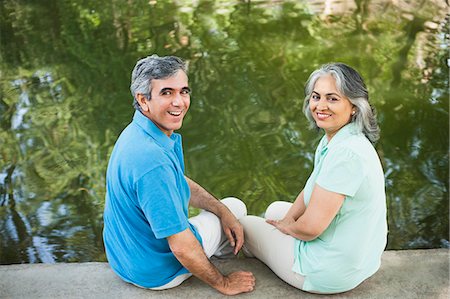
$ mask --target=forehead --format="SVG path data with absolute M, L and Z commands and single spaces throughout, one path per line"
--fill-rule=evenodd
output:
M 156 90 L 158 91 L 164 88 L 179 89 L 181 89 L 188 86 L 188 78 L 186 73 L 182 70 L 178 70 L 175 74 L 169 77 L 162 79 L 155 79 L 151 80 L 152 90 Z
M 336 92 L 338 91 L 336 86 L 336 82 L 335 78 L 331 75 L 329 74 L 325 74 L 327 75 L 320 76 L 316 81 L 314 85 L 314 91 L 323 90 L 328 90 Z

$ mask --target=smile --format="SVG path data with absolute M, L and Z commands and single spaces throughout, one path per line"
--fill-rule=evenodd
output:
M 173 116 L 180 116 L 182 113 L 182 111 L 168 111 L 169 114 Z
M 324 120 L 331 116 L 331 114 L 320 113 L 316 113 L 318 119 L 320 120 Z

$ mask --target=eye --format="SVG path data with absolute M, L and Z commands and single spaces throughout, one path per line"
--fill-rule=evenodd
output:
M 320 100 L 320 96 L 319 96 L 315 94 L 314 93 L 311 97 L 311 99 L 316 101 Z
M 330 97 L 326 99 L 331 102 L 335 102 L 339 100 L 338 98 L 334 97 Z
M 169 90 L 164 90 L 166 91 L 162 91 L 161 94 L 161 95 L 165 96 L 170 95 L 173 93 Z
M 187 89 L 183 89 L 181 92 L 182 95 L 188 95 L 192 92 L 191 91 Z

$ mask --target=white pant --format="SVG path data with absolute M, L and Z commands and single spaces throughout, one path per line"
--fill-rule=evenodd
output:
M 265 218 L 254 216 L 247 216 L 239 219 L 244 228 L 245 239 L 244 250 L 248 250 L 253 255 L 268 266 L 276 275 L 289 284 L 301 290 L 304 283 L 304 276 L 292 271 L 294 260 L 294 238 L 281 232 L 273 226 L 265 222 L 266 219 L 280 220 L 285 216 L 292 204 L 293 203 L 277 201 L 272 203 L 267 209 L 265 213 Z
M 208 211 L 202 210 L 199 215 L 189 218 L 189 222 L 196 228 L 202 239 L 202 243 L 203 249 L 207 257 L 209 258 L 214 255 L 217 256 L 224 256 L 232 253 L 233 249 L 222 229 L 220 219 L 214 214 Z M 233 214 L 238 220 L 247 215 L 247 210 L 245 204 L 239 199 L 232 197 L 228 197 L 221 200 L 221 201 Z M 178 276 L 168 283 L 160 287 L 150 288 L 153 290 L 162 290 L 172 288 L 178 286 L 192 275 L 191 273 L 187 273 Z

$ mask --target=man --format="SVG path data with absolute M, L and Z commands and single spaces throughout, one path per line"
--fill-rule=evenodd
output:
M 232 247 L 234 255 L 241 249 L 244 240 L 243 229 L 236 217 L 240 218 L 246 215 L 245 204 L 234 198 L 229 198 L 219 201 L 194 181 L 184 176 L 184 166 L 181 136 L 173 131 L 181 128 L 183 119 L 190 105 L 190 92 L 184 61 L 174 56 L 160 57 L 154 55 L 138 61 L 132 73 L 131 91 L 134 98 L 135 113 L 132 121 L 121 134 L 116 143 L 110 158 L 107 173 L 107 186 L 103 235 L 107 257 L 111 267 L 122 279 L 141 287 L 158 290 L 174 287 L 193 275 L 205 282 L 223 294 L 231 295 L 252 291 L 255 284 L 253 273 L 240 271 L 225 276 L 208 260 L 213 254 L 219 255 L 224 250 L 224 244 Z M 197 216 L 188 220 L 188 204 L 204 210 Z

